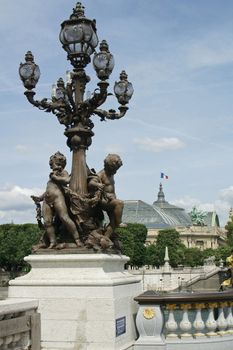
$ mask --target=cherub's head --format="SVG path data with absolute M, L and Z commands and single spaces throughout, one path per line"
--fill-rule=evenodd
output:
M 119 155 L 115 154 L 108 154 L 104 161 L 104 167 L 107 172 L 113 175 L 113 173 L 114 175 L 117 171 L 122 165 L 123 164 L 121 159 Z
M 58 170 L 63 170 L 65 168 L 66 164 L 66 158 L 63 154 L 58 151 L 53 155 L 50 158 L 49 163 L 50 167 L 53 171 Z

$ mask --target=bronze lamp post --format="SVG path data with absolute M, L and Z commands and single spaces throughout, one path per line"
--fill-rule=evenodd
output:
M 35 88 L 40 76 L 40 71 L 34 60 L 33 54 L 29 51 L 25 54 L 25 62 L 20 64 L 19 73 L 21 79 L 26 90 L 24 93 L 30 103 L 42 110 L 53 113 L 57 118 L 60 123 L 65 125 L 65 131 L 64 133 L 67 138 L 67 144 L 72 152 L 72 167 L 69 188 L 73 193 L 79 196 L 84 196 L 88 195 L 88 173 L 89 169 L 86 163 L 86 151 L 92 142 L 94 124 L 90 118 L 94 115 L 99 116 L 101 121 L 108 119 L 114 120 L 122 118 L 128 109 L 127 105 L 133 94 L 133 88 L 131 83 L 127 79 L 127 75 L 125 71 L 121 72 L 119 81 L 115 82 L 114 91 L 116 97 L 120 105 L 117 113 L 114 109 L 106 110 L 98 108 L 106 101 L 108 95 L 109 77 L 114 67 L 114 56 L 110 53 L 108 43 L 104 39 L 99 46 L 99 52 L 95 51 L 99 41 L 96 28 L 96 22 L 85 17 L 84 8 L 79 1 L 69 19 L 64 21 L 61 25 L 60 40 L 64 49 L 67 53 L 67 58 L 73 67 L 72 71 L 67 71 L 66 82 L 61 78 L 52 87 L 52 94 L 51 98 L 44 98 L 40 100 L 35 99 Z M 98 87 L 89 98 L 84 99 L 84 94 L 87 83 L 90 81 L 90 77 L 85 73 L 85 68 L 91 61 L 93 55 L 93 66 L 99 79 Z
M 120 81 L 115 83 L 114 91 L 120 105 L 118 114 L 115 110 L 106 111 L 98 108 L 104 103 L 108 95 L 107 89 L 109 85 L 107 81 L 114 67 L 114 58 L 110 51 L 107 43 L 104 39 L 100 44 L 100 53 L 95 51 L 99 41 L 96 31 L 96 22 L 85 17 L 84 8 L 81 3 L 78 2 L 69 19 L 64 21 L 61 25 L 60 37 L 59 37 L 64 49 L 67 53 L 67 57 L 73 67 L 73 71 L 67 73 L 67 84 L 60 78 L 52 90 L 52 99 L 34 100 L 35 92 L 32 90 L 35 88 L 40 76 L 40 72 L 39 67 L 35 64 L 33 54 L 29 50 L 25 56 L 25 63 L 21 63 L 19 70 L 20 77 L 26 89 L 25 94 L 29 102 L 40 109 L 50 112 L 56 115 L 60 123 L 66 125 L 65 134 L 68 138 L 67 143 L 73 153 L 71 177 L 70 187 L 77 193 L 87 193 L 86 182 L 87 174 L 85 156 L 86 149 L 91 145 L 93 133 L 92 129 L 94 125 L 90 119 L 92 115 L 98 115 L 102 120 L 107 119 L 118 119 L 124 116 L 128 108 L 126 105 L 129 101 L 133 93 L 133 89 L 132 84 L 128 82 L 127 75 L 123 70 L 120 76 Z M 86 84 L 90 81 L 90 77 L 86 75 L 85 68 L 90 62 L 93 54 L 93 65 L 99 80 L 98 87 L 93 94 L 91 98 L 84 100 L 84 95 Z

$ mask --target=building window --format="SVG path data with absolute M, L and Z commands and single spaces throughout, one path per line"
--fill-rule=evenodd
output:
M 204 249 L 204 241 L 200 240 L 197 240 L 196 243 L 196 247 L 202 250 Z

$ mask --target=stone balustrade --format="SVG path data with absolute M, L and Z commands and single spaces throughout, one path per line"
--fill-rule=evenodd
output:
M 0 350 L 9 350 L 7 349 L 16 350 L 40 350 L 40 315 L 37 311 L 38 302 L 34 300 L 29 300 L 25 301 L 14 299 L 8 299 L 6 300 L 0 301 Z
M 179 268 L 175 268 L 164 266 L 158 268 L 154 268 L 151 266 L 146 266 L 137 269 L 130 267 L 128 269 L 131 273 L 135 275 L 139 275 L 142 277 L 143 291 L 152 290 L 163 292 L 171 292 L 175 290 L 196 289 L 209 289 L 209 291 L 216 291 L 220 288 L 219 277 L 219 271 L 224 271 L 226 270 L 215 265 L 205 265 L 198 267 L 188 267 L 180 266 Z M 193 285 L 198 282 L 199 281 L 202 283 L 198 286 Z
M 139 305 L 136 321 L 139 337 L 134 346 L 135 350 L 155 349 L 160 350 L 180 350 L 184 349 L 195 350 L 201 346 L 203 350 L 218 350 L 224 347 L 224 350 L 229 350 L 233 349 L 233 316 L 232 312 L 233 302 L 233 290 L 228 291 L 209 293 L 176 293 L 160 295 L 153 291 L 146 292 L 135 298 Z

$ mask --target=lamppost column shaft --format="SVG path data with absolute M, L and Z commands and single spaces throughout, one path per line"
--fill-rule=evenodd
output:
M 86 151 L 83 147 L 78 149 L 74 149 L 73 151 L 72 160 L 72 167 L 70 185 L 71 190 L 79 194 L 86 194 L 87 192 L 87 177 L 86 156 Z
M 86 154 L 86 136 L 83 132 L 83 127 L 81 121 L 75 123 L 74 128 L 77 130 L 72 138 L 72 145 L 73 143 L 72 152 L 72 165 L 70 185 L 71 190 L 72 190 L 78 194 L 88 194 L 87 187 L 87 177 Z M 78 110 L 78 105 L 83 102 L 86 83 L 87 81 L 87 77 L 84 70 L 74 73 L 75 95 L 75 100 L 76 110 Z

